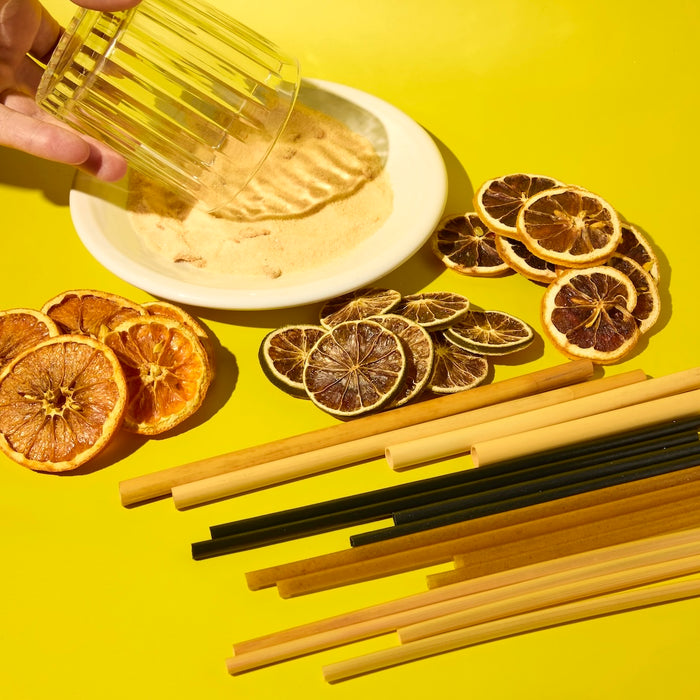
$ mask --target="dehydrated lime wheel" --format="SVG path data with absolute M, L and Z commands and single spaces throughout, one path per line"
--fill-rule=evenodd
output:
M 501 235 L 496 235 L 496 248 L 501 258 L 514 270 L 526 278 L 538 283 L 549 284 L 556 278 L 558 270 L 557 266 L 533 254 L 521 241 Z
M 469 389 L 479 385 L 487 378 L 490 366 L 487 358 L 459 347 L 445 339 L 442 333 L 433 334 L 434 350 L 435 354 L 433 371 L 428 382 L 428 389 L 437 394 L 450 394 Z
M 365 287 L 326 301 L 320 311 L 320 323 L 324 328 L 329 329 L 343 322 L 361 319 L 391 311 L 401 300 L 400 292 L 389 289 Z
M 640 332 L 645 333 L 655 324 L 659 317 L 661 304 L 657 285 L 650 273 L 632 258 L 616 253 L 611 256 L 607 264 L 623 272 L 633 283 L 637 296 L 637 303 L 632 313 L 639 325 Z
M 496 246 L 495 235 L 479 217 L 476 213 L 470 212 L 465 214 L 445 218 L 431 236 L 431 247 L 435 255 L 448 267 L 462 274 L 480 277 L 497 277 L 513 272 L 500 256 Z
M 432 371 L 434 355 L 433 343 L 430 333 L 417 323 L 399 315 L 390 313 L 369 318 L 398 336 L 403 343 L 407 363 L 403 381 L 397 392 L 391 400 L 389 405 L 393 407 L 403 405 L 419 395 L 425 387 Z
M 599 364 L 609 364 L 620 360 L 634 348 L 639 339 L 639 328 L 633 312 L 637 302 L 637 295 L 633 283 L 625 274 L 611 266 L 598 266 L 583 270 L 568 270 L 546 289 L 542 302 L 542 318 L 543 328 L 553 343 L 562 353 L 571 358 L 584 358 Z
M 627 222 L 621 221 L 621 240 L 618 245 L 615 252 L 626 256 L 632 259 L 641 265 L 643 269 L 649 273 L 654 281 L 658 283 L 660 278 L 659 261 L 657 256 L 652 246 L 637 227 Z
M 326 331 L 322 326 L 309 324 L 286 325 L 267 334 L 260 345 L 259 359 L 264 372 L 273 383 L 286 391 L 297 396 L 307 396 L 303 380 L 303 370 L 306 359 L 311 349 L 319 339 Z
M 518 238 L 519 234 L 516 225 L 517 216 L 524 202 L 532 196 L 544 190 L 562 186 L 564 183 L 550 177 L 525 173 L 514 173 L 487 180 L 477 191 L 474 197 L 474 206 L 481 219 L 495 232 L 508 236 Z
M 393 333 L 374 321 L 364 320 L 341 322 L 321 336 L 308 355 L 303 372 L 304 385 L 311 400 L 321 409 L 339 417 L 353 417 L 379 409 L 388 403 L 402 383 L 406 369 L 406 356 L 401 340 Z
M 601 197 L 580 187 L 571 186 L 545 190 L 529 198 L 521 207 L 517 220 L 518 238 L 523 241 L 529 250 L 542 259 L 567 268 L 583 268 L 597 265 L 605 261 L 615 250 L 621 239 L 620 219 L 614 208 Z
M 455 324 L 444 331 L 445 338 L 449 341 L 466 350 L 479 354 L 500 356 L 521 350 L 530 345 L 534 338 L 533 329 L 525 322 L 513 315 L 499 311 L 488 311 L 471 310 Z
M 432 292 L 419 293 L 402 297 L 400 302 L 392 311 L 409 319 L 430 330 L 436 330 L 449 326 L 455 322 L 468 311 L 470 302 L 467 298 L 459 294 L 449 292 L 438 291 Z

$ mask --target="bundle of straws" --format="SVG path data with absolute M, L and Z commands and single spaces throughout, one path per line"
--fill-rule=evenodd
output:
M 251 591 L 273 586 L 286 598 L 439 564 L 452 563 L 454 568 L 428 575 L 426 592 L 237 643 L 226 667 L 234 674 L 373 636 L 397 632 L 401 645 L 325 667 L 323 676 L 331 682 L 507 635 L 700 594 L 700 580 L 680 578 L 700 571 L 700 367 L 649 380 L 640 370 L 594 380 L 592 364 L 580 361 L 390 412 L 122 482 L 122 500 L 126 506 L 170 493 L 180 509 L 384 455 L 389 465 L 398 470 L 461 453 L 471 456 L 471 468 L 346 497 L 212 526 L 209 539 L 192 543 L 192 557 L 202 559 L 389 518 L 392 524 L 353 535 L 346 549 L 250 572 L 245 576 Z

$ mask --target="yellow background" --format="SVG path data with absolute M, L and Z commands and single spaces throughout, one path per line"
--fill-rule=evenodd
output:
M 416 698 L 448 693 L 473 698 L 699 698 L 696 650 L 700 641 L 700 599 L 520 636 L 426 660 L 333 686 L 323 683 L 321 665 L 394 643 L 387 637 L 318 654 L 237 677 L 228 677 L 223 663 L 234 641 L 425 589 L 425 570 L 285 602 L 272 589 L 251 593 L 243 580 L 246 571 L 347 546 L 349 530 L 202 562 L 191 561 L 189 543 L 206 537 L 211 524 L 395 483 L 399 478 L 378 461 L 181 513 L 167 500 L 131 509 L 121 508 L 117 486 L 122 479 L 333 423 L 310 404 L 287 397 L 264 380 L 255 357 L 264 332 L 281 324 L 314 320 L 317 306 L 269 313 L 195 311 L 217 337 L 219 374 L 208 401 L 197 418 L 171 436 L 145 441 L 125 438 L 84 473 L 62 476 L 38 475 L 0 458 L 1 567 L 0 580 L 0 695 L 11 700 L 191 698 L 253 700 L 272 698 Z M 468 210 L 473 190 L 486 178 L 520 170 L 547 174 L 597 191 L 646 232 L 661 253 L 663 318 L 636 354 L 607 373 L 640 367 L 656 376 L 697 364 L 698 194 L 698 87 L 700 19 L 696 0 L 492 0 L 394 0 L 217 2 L 299 58 L 305 75 L 353 85 L 395 104 L 428 130 L 440 145 L 450 175 L 449 212 Z M 37 306 L 67 288 L 101 288 L 141 301 L 150 296 L 112 276 L 87 254 L 74 232 L 68 207 L 72 170 L 0 148 L 0 203 L 2 210 L 0 307 Z M 443 270 L 426 250 L 381 282 L 405 293 L 445 289 L 464 293 L 478 306 L 505 310 L 523 317 L 539 331 L 539 288 L 517 276 L 496 280 L 471 280 Z M 509 361 L 496 366 L 495 380 L 560 363 L 564 358 L 542 341 L 520 363 Z M 50 0 L 49 7 L 65 23 L 74 11 L 68 0 Z M 456 460 L 422 470 L 421 477 L 463 465 Z

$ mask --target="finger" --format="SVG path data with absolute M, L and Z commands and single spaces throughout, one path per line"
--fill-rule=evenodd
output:
M 27 96 L 14 96 L 9 102 L 13 105 L 21 106 L 21 110 L 12 109 L 8 104 L 0 106 L 0 145 L 8 146 L 48 160 L 75 166 L 101 179 L 108 181 L 118 180 L 125 174 L 127 167 L 124 158 L 93 139 L 85 138 L 69 129 L 42 119 L 42 115 L 32 115 L 31 99 Z
M 29 53 L 43 64 L 47 63 L 60 38 L 61 32 L 61 27 L 57 21 L 51 16 L 45 8 L 42 8 L 42 13 L 41 18 L 37 32 Z
M 84 8 L 105 11 L 116 11 L 131 8 L 139 4 L 140 0 L 73 0 L 74 3 Z

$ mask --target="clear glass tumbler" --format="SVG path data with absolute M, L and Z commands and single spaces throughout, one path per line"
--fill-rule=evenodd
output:
M 260 35 L 200 0 L 144 0 L 134 9 L 110 13 L 81 9 L 74 17 L 49 61 L 37 94 L 37 104 L 81 133 L 97 138 L 125 156 L 131 167 L 185 196 L 203 203 L 210 210 L 226 205 L 253 176 L 283 130 L 296 99 L 300 79 L 298 63 Z

